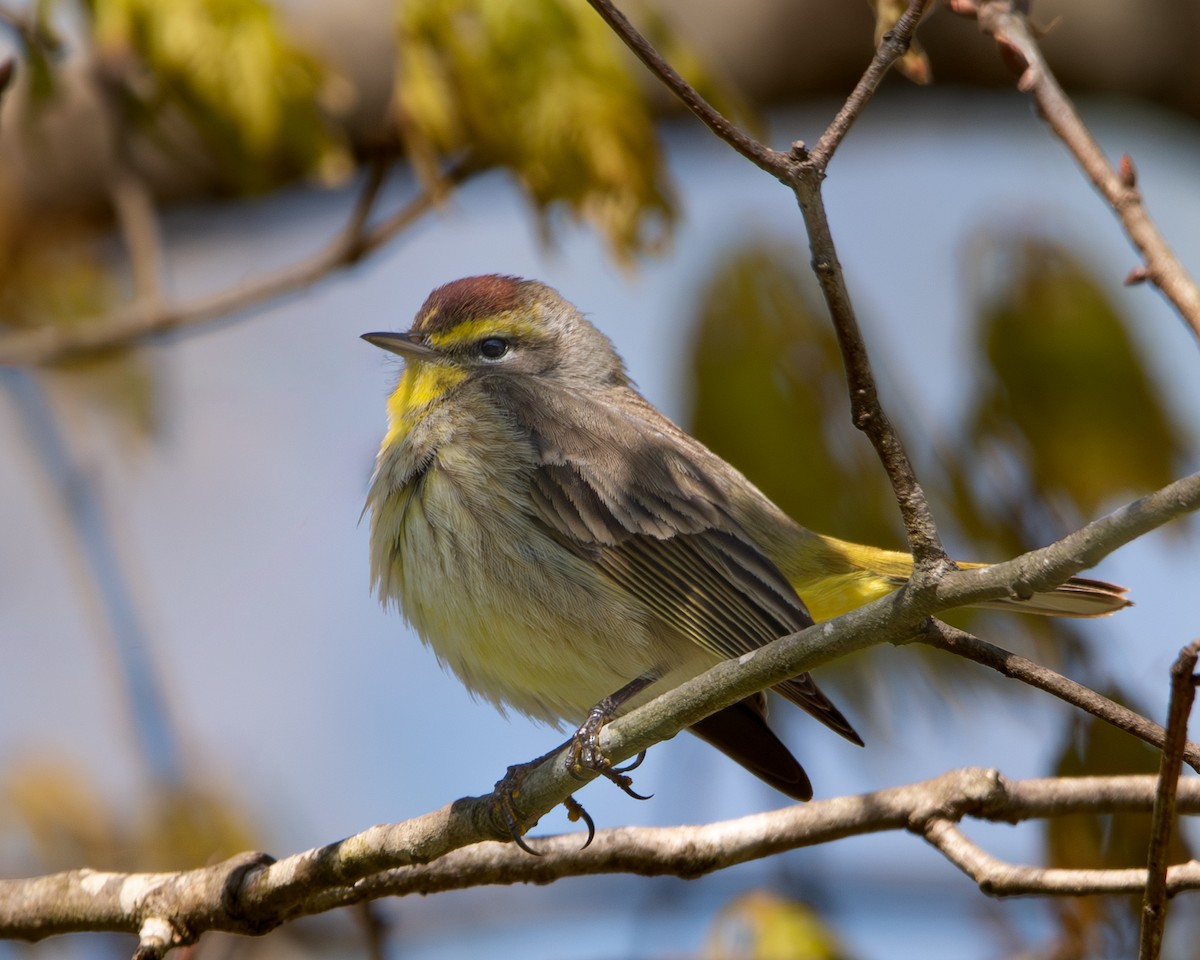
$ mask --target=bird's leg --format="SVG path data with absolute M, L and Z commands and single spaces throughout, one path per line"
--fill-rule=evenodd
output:
M 636 678 L 611 695 L 605 697 L 590 710 L 587 717 L 568 743 L 573 752 L 573 766 L 576 771 L 591 770 L 611 781 L 630 796 L 639 799 L 650 799 L 632 790 L 632 780 L 627 774 L 642 763 L 646 751 L 640 752 L 631 763 L 624 767 L 614 767 L 604 754 L 599 743 L 599 731 L 613 716 L 617 710 L 634 697 L 659 679 L 658 673 L 649 673 Z
M 508 767 L 505 776 L 495 784 L 496 811 L 503 819 L 515 843 L 523 850 L 535 856 L 542 855 L 525 841 L 524 833 L 535 824 L 525 822 L 518 809 L 523 783 L 529 773 L 548 759 L 565 750 L 570 751 L 574 771 L 592 770 L 615 784 L 631 797 L 644 800 L 650 798 L 633 791 L 628 773 L 642 764 L 646 754 L 643 749 L 628 765 L 615 768 L 599 746 L 599 731 L 625 703 L 659 679 L 658 673 L 650 673 L 634 679 L 614 693 L 604 698 L 590 710 L 584 722 L 569 740 L 534 760 Z M 564 802 L 570 822 L 584 822 L 588 832 L 584 848 L 591 843 L 595 833 L 595 822 L 579 802 L 571 795 Z
M 530 846 L 524 838 L 525 832 L 537 823 L 527 823 L 517 808 L 524 780 L 531 771 L 572 744 L 574 740 L 568 740 L 547 753 L 529 762 L 509 766 L 504 776 L 495 784 L 494 793 L 496 799 L 494 809 L 503 819 L 514 842 L 524 851 L 536 857 L 542 853 Z M 581 849 L 588 847 L 596 834 L 594 820 L 573 796 L 569 796 L 562 802 L 572 823 L 582 821 L 586 827 L 588 835 Z

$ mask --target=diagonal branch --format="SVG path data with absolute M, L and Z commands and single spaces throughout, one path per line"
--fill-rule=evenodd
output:
M 1167 731 L 1161 726 L 1089 688 L 1050 669 L 935 619 L 914 640 L 990 667 L 1003 675 L 1049 693 L 1065 702 L 1077 707 L 1159 749 L 1163 749 L 1167 741 Z M 1182 757 L 1195 771 L 1200 772 L 1200 744 L 1185 740 L 1181 743 Z
M 609 0 L 587 0 L 641 61 L 711 130 L 743 156 L 790 187 L 795 194 L 807 227 L 813 268 L 825 297 L 845 365 L 853 423 L 869 437 L 891 482 L 904 523 L 915 562 L 913 588 L 925 589 L 948 562 L 926 500 L 901 442 L 881 404 L 873 372 L 840 265 L 821 196 L 821 186 L 830 157 L 875 92 L 886 73 L 908 47 L 928 0 L 911 0 L 893 29 L 886 33 L 859 83 L 811 153 L 798 140 L 788 154 L 775 151 L 755 141 L 712 107 L 688 82 L 679 75 Z
M 139 299 L 113 315 L 77 326 L 65 327 L 47 325 L 0 336 L 0 366 L 26 366 L 46 364 L 80 354 L 122 345 L 224 319 L 273 299 L 305 288 L 336 270 L 352 266 L 431 211 L 449 186 L 458 185 L 481 169 L 470 156 L 449 167 L 439 182 L 426 187 L 395 213 L 372 227 L 367 222 L 370 207 L 378 193 L 382 172 L 376 164 L 369 173 L 348 224 L 325 248 L 309 258 L 286 267 L 277 272 L 184 304 L 168 305 Z
M 950 565 L 925 496 L 901 441 L 882 405 L 866 345 L 853 307 L 824 206 L 821 185 L 824 173 L 821 168 L 804 158 L 803 148 L 797 148 L 798 161 L 789 182 L 795 193 L 808 233 L 812 267 L 822 290 L 831 317 L 846 373 L 853 422 L 870 440 L 886 472 L 903 519 L 910 548 L 914 558 L 913 588 L 927 588 L 938 571 Z
M 958 570 L 946 576 L 938 588 L 939 609 L 976 604 L 1003 597 L 1025 597 L 1042 590 L 1051 589 L 1083 570 L 1095 566 L 1120 546 L 1137 539 L 1171 519 L 1184 515 L 1200 507 L 1200 473 L 1194 473 L 1130 503 L 1042 548 L 1028 552 L 1009 561 L 971 570 Z
M 87 929 L 141 931 L 145 957 L 154 957 L 211 929 L 260 934 L 292 916 L 317 909 L 327 896 L 355 899 L 357 884 L 385 870 L 426 864 L 482 840 L 509 839 L 497 795 L 465 798 L 405 823 L 374 827 L 353 837 L 276 862 L 254 853 L 202 870 L 176 874 L 113 874 L 79 871 L 28 880 L 0 882 L 0 935 L 34 939 L 53 933 Z M 1200 473 L 1180 481 L 1091 524 L 1055 545 L 983 571 L 954 571 L 936 592 L 901 590 L 831 621 L 778 640 L 736 661 L 727 661 L 607 725 L 600 736 L 603 753 L 617 763 L 745 696 L 848 652 L 917 633 L 926 617 L 959 603 L 997 595 L 997 570 L 1019 578 L 1027 563 L 1034 563 L 1050 578 L 1066 578 L 1079 570 L 1076 540 L 1087 545 L 1082 552 L 1095 561 L 1138 535 L 1200 505 Z M 1120 809 L 1152 803 L 1154 778 L 1088 778 L 1084 781 L 1031 781 L 1020 794 L 1027 810 L 1040 817 L 1069 809 L 1075 804 L 1104 802 Z M 975 772 L 957 789 L 918 790 L 902 822 L 935 840 L 940 828 L 925 828 L 932 821 L 991 811 L 1012 820 L 995 788 L 1002 780 L 993 772 Z M 531 771 L 523 783 L 518 820 L 531 823 L 580 788 L 570 762 L 560 751 Z M 879 795 L 871 795 L 864 814 L 864 798 L 844 798 L 795 810 L 824 812 L 835 818 L 808 829 L 846 836 L 837 819 L 858 808 L 860 820 L 878 830 L 889 826 L 878 819 Z M 772 853 L 773 822 L 762 833 L 747 829 L 738 834 L 748 856 Z M 1174 866 L 1167 877 L 1169 891 L 1200 885 L 1200 869 Z M 1195 780 L 1180 785 L 1180 810 L 1200 801 Z M 691 860 L 684 875 L 704 872 L 704 862 Z M 1028 882 L 1014 890 L 988 880 L 999 892 L 1028 892 Z M 1135 871 L 1143 886 L 1145 871 Z M 721 864 L 710 857 L 708 869 Z
M 952 6 L 978 18 L 981 28 L 994 38 L 1007 59 L 1019 61 L 1022 70 L 1018 87 L 1033 97 L 1043 118 L 1072 154 L 1100 194 L 1108 201 L 1145 264 L 1130 275 L 1131 281 L 1150 280 L 1159 288 L 1196 335 L 1200 338 L 1200 289 L 1184 268 L 1149 215 L 1136 185 L 1136 174 L 1129 156 L 1122 157 L 1121 170 L 1115 170 L 1056 80 L 1042 54 L 1022 4 L 1009 0 L 960 1 Z
M 649 42 L 609 0 L 587 0 L 614 32 L 658 79 L 717 136 L 763 170 L 781 177 L 787 170 L 786 156 L 760 143 L 725 117 L 673 68 Z
M 1072 896 L 1103 894 L 1136 894 L 1145 889 L 1146 871 L 1137 868 L 1115 869 L 1071 869 L 1018 866 L 1007 863 L 988 853 L 968 838 L 957 825 L 947 819 L 935 818 L 925 825 L 923 833 L 926 839 L 954 864 L 975 881 L 983 892 L 993 896 L 1045 895 Z M 1200 883 L 1200 863 L 1193 862 L 1170 868 L 1168 882 L 1172 892 L 1196 888 Z
M 890 30 L 883 35 L 871 63 L 816 145 L 808 153 L 809 160 L 820 170 L 824 170 L 838 146 L 862 112 L 892 67 L 908 50 L 921 19 L 933 0 L 909 0 L 907 7 Z

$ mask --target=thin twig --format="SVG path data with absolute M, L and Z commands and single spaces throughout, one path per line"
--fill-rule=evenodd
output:
M 952 626 L 935 619 L 914 640 L 984 665 L 1006 676 L 1048 693 L 1104 721 L 1161 750 L 1168 741 L 1167 731 L 1161 726 L 1089 688 L 1050 669 Z M 1200 744 L 1185 740 L 1181 745 L 1182 756 L 1191 767 L 1200 773 Z
M 790 153 L 782 153 L 763 146 L 724 117 L 682 78 L 609 0 L 587 0 L 634 53 L 709 129 L 743 156 L 790 187 L 795 192 L 807 227 L 813 266 L 829 308 L 846 369 L 854 425 L 866 433 L 880 457 L 895 492 L 915 560 L 914 585 L 917 589 L 930 587 L 937 571 L 948 563 L 926 500 L 900 441 L 881 404 L 863 338 L 856 319 L 823 206 L 821 185 L 830 156 L 879 85 L 882 77 L 908 46 L 924 8 L 924 0 L 913 0 L 894 28 L 886 34 L 861 80 L 818 144 L 822 151 L 814 156 L 798 141 Z
M 0 366 L 27 366 L 44 364 L 77 355 L 121 345 L 223 319 L 277 297 L 305 288 L 338 269 L 354 265 L 366 254 L 379 248 L 435 207 L 439 196 L 449 187 L 461 183 L 480 169 L 469 156 L 449 166 L 439 183 L 423 189 L 401 209 L 373 227 L 366 226 L 361 197 L 350 217 L 350 223 L 361 222 L 362 229 L 352 232 L 343 228 L 325 248 L 306 260 L 288 266 L 275 273 L 184 304 L 158 306 L 137 301 L 109 317 L 71 327 L 45 325 L 33 329 L 17 331 L 0 337 Z M 364 194 L 372 189 L 374 173 L 366 181 Z
M 1136 185 L 1136 175 L 1131 160 L 1124 156 L 1120 172 L 1113 167 L 1058 83 L 1043 56 L 1022 4 L 1009 0 L 978 0 L 978 4 L 962 4 L 963 11 L 978 16 L 981 28 L 994 38 L 1008 58 L 1020 60 L 1024 68 L 1017 86 L 1032 95 L 1043 118 L 1074 156 L 1087 176 L 1112 207 L 1145 264 L 1133 275 L 1138 280 L 1151 279 L 1174 306 L 1196 336 L 1200 338 L 1200 289 L 1177 258 L 1147 211 Z
M 1145 888 L 1146 872 L 1137 868 L 1115 869 L 1069 869 L 1020 866 L 1008 863 L 988 853 L 968 838 L 956 824 L 946 819 L 934 818 L 925 825 L 923 834 L 928 841 L 978 884 L 982 892 L 992 896 L 1048 895 L 1069 896 L 1104 894 L 1137 894 Z M 1172 892 L 1195 888 L 1200 879 L 1200 864 L 1193 862 L 1172 869 L 1168 882 Z
M 1200 638 L 1182 650 L 1172 668 L 1166 741 L 1162 749 L 1151 828 L 1146 883 L 1141 915 L 1139 960 L 1157 960 L 1161 951 L 1167 908 L 1169 845 L 1175 821 L 1175 809 L 1183 757 L 1187 744 L 1187 725 L 1194 700 L 1197 678 L 1195 672 L 1200 650 Z
M 927 0 L 910 0 L 905 12 L 883 37 L 861 80 L 811 152 L 796 142 L 790 155 L 793 165 L 789 176 L 781 178 L 793 189 L 806 224 L 813 267 L 829 309 L 846 372 L 853 424 L 867 435 L 883 465 L 899 507 L 914 560 L 913 588 L 929 589 L 949 563 L 926 498 L 899 436 L 881 404 L 873 371 L 837 254 L 823 201 L 822 184 L 832 155 L 897 59 L 907 50 L 925 9 Z
M 354 262 L 368 252 L 363 246 L 368 222 L 392 161 L 392 157 L 388 153 L 372 158 L 368 163 L 367 175 L 349 219 L 343 230 L 343 238 L 348 257 Z
M 913 586 L 918 590 L 933 585 L 937 573 L 949 564 L 926 498 L 897 433 L 882 406 L 864 338 L 860 329 L 837 255 L 821 192 L 822 171 L 801 161 L 795 168 L 791 182 L 807 228 L 813 268 L 827 303 L 845 368 L 854 425 L 867 435 L 882 463 L 897 500 L 914 560 Z
M 895 62 L 907 52 L 926 8 L 930 5 L 931 0 L 909 0 L 906 10 L 883 36 L 870 65 L 817 143 L 808 153 L 809 160 L 823 171 L 836 149 L 864 109 Z
M 621 12 L 608 0 L 587 0 L 616 34 L 655 76 L 716 135 L 760 168 L 776 176 L 782 175 L 787 169 L 786 155 L 761 144 L 726 118 L 671 66 Z

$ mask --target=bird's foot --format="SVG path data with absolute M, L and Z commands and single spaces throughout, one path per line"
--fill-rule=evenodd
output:
M 572 752 L 572 772 L 578 778 L 583 779 L 588 771 L 594 772 L 613 783 L 631 798 L 647 801 L 653 795 L 643 795 L 632 789 L 632 778 L 627 774 L 641 765 L 646 755 L 644 749 L 626 766 L 614 766 L 604 753 L 599 742 L 600 731 L 609 718 L 608 713 L 599 706 L 590 711 L 587 718 L 573 736 L 568 745 Z
M 538 823 L 537 819 L 530 820 L 521 814 L 519 805 L 523 784 L 529 773 L 558 750 L 530 762 L 509 766 L 504 776 L 496 783 L 494 791 L 495 802 L 494 807 L 495 811 L 505 824 L 512 839 L 520 849 L 533 856 L 542 856 L 541 852 L 533 848 L 525 839 L 524 835 Z M 568 796 L 563 802 L 569 821 L 573 823 L 583 822 L 587 829 L 587 837 L 580 849 L 586 849 L 595 837 L 595 823 L 584 807 L 572 796 Z

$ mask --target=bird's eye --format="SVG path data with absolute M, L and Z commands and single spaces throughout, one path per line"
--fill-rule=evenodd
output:
M 505 356 L 509 349 L 509 341 L 500 337 L 489 337 L 480 341 L 478 347 L 480 355 L 484 358 L 490 360 L 497 360 Z

